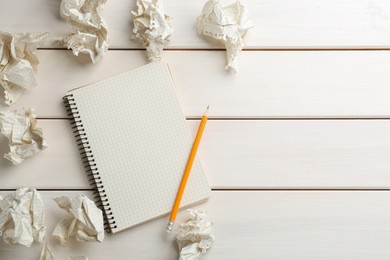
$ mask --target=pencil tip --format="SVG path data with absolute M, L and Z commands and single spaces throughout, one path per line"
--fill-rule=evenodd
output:
M 208 105 L 206 110 L 204 114 L 205 115 L 207 116 L 208 114 L 209 109 L 209 105 Z

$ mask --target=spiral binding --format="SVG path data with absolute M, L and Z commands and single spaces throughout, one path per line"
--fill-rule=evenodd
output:
M 81 118 L 74 99 L 73 94 L 69 94 L 63 97 L 63 101 L 65 105 L 66 111 L 69 117 L 74 135 L 75 135 L 77 144 L 79 148 L 80 153 L 87 175 L 89 183 L 94 189 L 93 193 L 96 204 L 103 211 L 104 219 L 104 228 L 107 233 L 111 233 L 113 229 L 117 228 L 116 222 L 114 217 L 105 191 L 104 186 L 101 180 L 100 174 L 91 149 Z

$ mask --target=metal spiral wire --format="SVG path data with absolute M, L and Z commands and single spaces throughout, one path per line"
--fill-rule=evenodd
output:
M 100 175 L 99 170 L 96 163 L 84 128 L 83 123 L 76 105 L 73 95 L 70 94 L 63 97 L 63 101 L 65 105 L 66 111 L 69 117 L 74 136 L 76 137 L 77 146 L 81 156 L 88 179 L 89 183 L 93 188 L 94 199 L 98 207 L 103 210 L 104 222 L 104 227 L 106 232 L 111 233 L 113 229 L 117 228 L 116 222 L 111 209 L 104 186 L 101 179 Z

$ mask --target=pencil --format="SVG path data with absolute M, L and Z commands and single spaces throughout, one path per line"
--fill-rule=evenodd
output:
M 198 129 L 197 134 L 190 153 L 184 173 L 182 178 L 176 198 L 170 215 L 169 220 L 167 227 L 167 231 L 170 232 L 173 228 L 174 222 L 176 218 L 180 205 L 180 204 L 190 173 L 197 151 L 208 117 L 208 114 L 209 106 L 208 106 L 202 118 Z

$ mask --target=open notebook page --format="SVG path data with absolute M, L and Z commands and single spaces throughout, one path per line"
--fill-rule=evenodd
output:
M 102 182 L 104 193 L 107 197 L 112 214 L 117 228 L 112 229 L 113 233 L 169 213 L 173 205 L 193 141 L 176 95 L 168 66 L 162 62 L 154 62 L 131 71 L 75 90 L 69 92 L 73 97 L 78 111 Z M 200 164 L 197 159 L 192 169 L 187 185 L 181 206 L 187 206 L 207 199 L 210 193 L 210 189 Z

